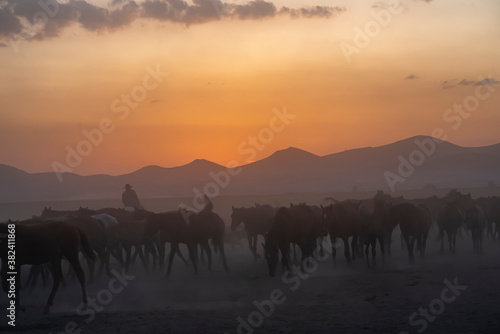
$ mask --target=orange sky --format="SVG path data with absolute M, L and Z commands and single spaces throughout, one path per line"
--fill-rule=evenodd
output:
M 467 146 L 487 145 L 500 142 L 498 127 L 500 116 L 500 44 L 500 3 L 494 0 L 476 1 L 402 1 L 404 8 L 401 13 L 393 14 L 387 25 L 348 61 L 341 50 L 342 43 L 354 44 L 355 31 L 375 22 L 371 12 L 380 10 L 380 1 L 333 1 L 274 1 L 277 10 L 288 3 L 295 8 L 308 8 L 312 5 L 338 6 L 344 9 L 327 18 L 318 16 L 293 18 L 285 15 L 255 19 L 228 17 L 192 25 L 148 18 L 138 18 L 117 29 L 106 27 L 93 32 L 78 22 L 64 27 L 58 36 L 23 42 L 16 54 L 6 38 L 0 50 L 1 71 L 0 78 L 0 162 L 31 172 L 51 171 L 55 162 L 66 165 L 67 146 L 75 149 L 86 138 L 82 132 L 98 128 L 101 121 L 107 118 L 113 127 L 71 171 L 80 174 L 125 174 L 146 165 L 177 166 L 198 158 L 204 158 L 224 165 L 232 159 L 245 164 L 246 156 L 241 154 L 241 144 L 267 127 L 274 116 L 273 109 L 286 110 L 296 117 L 257 153 L 257 160 L 279 149 L 294 146 L 322 155 L 357 147 L 382 145 L 418 134 L 430 135 L 433 128 L 440 127 L 447 131 L 450 141 Z M 447 109 L 473 95 L 477 87 L 493 89 L 493 93 L 455 130 L 442 118 Z M 147 96 L 123 119 L 111 104 L 134 91 L 139 92 L 148 73 L 147 67 L 168 73 L 154 89 L 146 91 Z M 480 87 L 480 76 L 493 78 Z M 94 5 L 106 6 L 107 1 L 92 1 Z M 126 105 L 120 101 L 115 107 Z

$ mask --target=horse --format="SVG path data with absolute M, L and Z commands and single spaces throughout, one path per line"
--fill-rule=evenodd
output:
M 487 233 L 491 236 L 493 240 L 500 237 L 500 197 L 495 196 L 488 199 L 486 215 L 487 216 L 488 226 Z
M 360 246 L 365 248 L 364 252 L 366 257 L 367 266 L 370 267 L 369 251 L 371 246 L 373 266 L 376 264 L 376 246 L 378 241 L 381 251 L 383 261 L 385 258 L 385 246 L 390 243 L 392 232 L 395 226 L 389 218 L 389 214 L 384 200 L 375 200 L 374 205 L 374 212 L 370 215 L 368 219 L 363 219 L 364 224 L 358 237 Z
M 62 211 L 58 210 L 54 210 L 50 207 L 45 206 L 43 210 L 41 215 L 38 217 L 34 217 L 35 219 L 48 220 L 64 216 L 70 216 L 74 217 L 79 215 L 79 210 L 72 211 L 70 210 L 66 210 Z
M 449 249 L 451 253 L 455 253 L 456 249 L 456 237 L 458 230 L 461 226 L 463 222 L 464 218 L 463 211 L 459 205 L 457 200 L 452 202 L 446 203 L 445 207 L 441 210 L 438 216 L 437 223 L 439 230 L 439 236 L 438 238 L 441 242 L 441 252 L 443 252 L 444 246 L 444 233 L 446 233 L 448 237 Z
M 415 205 L 412 203 L 403 203 L 389 207 L 389 213 L 391 218 L 394 222 L 394 224 L 399 224 L 401 231 L 407 247 L 410 263 L 414 263 L 414 252 L 415 242 L 422 258 L 424 258 L 427 239 L 432 220 L 430 211 L 424 205 Z
M 211 251 L 209 245 L 209 240 L 211 239 L 213 243 L 215 253 L 219 252 L 221 256 L 223 265 L 225 271 L 229 272 L 227 261 L 225 256 L 224 245 L 225 223 L 219 215 L 211 211 L 203 210 L 198 213 L 191 214 L 189 217 L 188 231 L 189 239 L 192 244 L 199 244 L 204 251 L 206 252 L 208 260 L 208 268 L 210 272 L 212 270 L 211 257 Z M 195 255 L 194 265 L 196 269 L 197 256 L 197 252 Z
M 68 219 L 66 220 L 77 227 L 86 234 L 90 245 L 97 254 L 100 262 L 98 273 L 101 274 L 104 268 L 106 270 L 106 274 L 110 277 L 112 277 L 109 261 L 109 251 L 107 248 L 107 235 L 105 225 L 99 220 L 91 217 L 81 216 Z M 94 267 L 94 261 L 87 261 L 89 269 L 89 281 L 92 282 L 95 276 Z
M 465 213 L 465 217 L 464 221 L 466 228 L 470 230 L 472 239 L 473 247 L 473 252 L 478 253 L 476 254 L 481 254 L 483 249 L 482 244 L 482 237 L 486 223 L 485 220 L 485 214 L 484 209 L 476 205 L 469 209 Z
M 53 276 L 53 286 L 51 292 L 44 309 L 43 314 L 47 314 L 53 304 L 54 299 L 62 278 L 61 261 L 62 257 L 66 258 L 73 268 L 80 283 L 83 299 L 83 303 L 87 305 L 87 297 L 84 272 L 80 264 L 78 256 L 79 250 L 83 249 L 85 255 L 89 258 L 95 260 L 96 256 L 90 245 L 89 241 L 84 232 L 74 225 L 68 222 L 47 222 L 45 223 L 32 225 L 0 223 L 0 256 L 2 260 L 1 276 L 3 281 L 2 284 L 4 291 L 9 291 L 9 285 L 7 279 L 7 272 L 13 271 L 17 273 L 15 278 L 16 286 L 20 288 L 20 266 L 26 264 L 38 265 L 50 262 L 51 264 Z M 8 252 L 8 234 L 15 231 L 15 252 L 16 258 L 15 267 L 7 270 Z M 17 288 L 15 294 L 15 302 L 17 307 L 21 310 L 25 310 L 21 303 L 19 289 Z
M 193 263 L 195 262 L 195 254 L 196 250 L 190 239 L 188 225 L 182 212 L 178 211 L 170 211 L 168 212 L 149 215 L 146 222 L 143 237 L 143 241 L 149 241 L 156 237 L 157 239 L 157 246 L 159 254 L 159 260 L 161 268 L 163 268 L 164 257 L 165 253 L 165 243 L 170 242 L 171 247 L 169 255 L 169 260 L 166 275 L 168 277 L 171 273 L 172 265 L 175 254 L 179 255 L 183 261 L 187 264 L 179 249 L 179 243 L 185 243 L 188 247 L 189 255 Z M 197 269 L 195 266 L 195 274 Z
M 141 222 L 130 221 L 111 226 L 107 229 L 108 246 L 111 254 L 125 267 L 125 271 L 128 273 L 131 262 L 131 253 L 132 247 L 134 247 L 140 259 L 144 266 L 146 271 L 148 271 L 148 265 L 149 261 L 143 250 L 143 245 L 145 246 L 145 250 L 153 255 L 153 271 L 156 267 L 156 251 L 150 242 L 145 242 L 143 238 L 144 232 L 146 228 L 146 224 Z M 122 254 L 122 247 L 125 253 L 125 261 L 123 261 Z
M 335 242 L 336 238 L 341 238 L 344 243 L 344 254 L 348 263 L 351 263 L 351 260 L 355 258 L 356 254 L 359 253 L 357 239 L 362 230 L 363 226 L 366 225 L 366 220 L 369 216 L 367 209 L 362 206 L 361 202 L 356 202 L 349 200 L 345 200 L 322 208 L 323 210 L 325 223 L 327 224 L 332 244 L 332 257 L 335 264 L 336 250 Z M 349 238 L 352 237 L 351 245 L 352 253 L 352 259 L 349 248 Z
M 283 269 L 283 273 L 287 270 L 291 270 L 289 260 L 290 244 L 295 243 L 301 248 L 302 254 L 302 261 L 306 258 L 312 255 L 316 238 L 316 232 L 314 224 L 314 215 L 310 207 L 306 205 L 296 205 L 289 208 L 283 207 L 279 209 L 275 216 L 271 227 L 266 236 L 264 247 L 270 277 L 275 277 L 278 260 L 279 252 L 281 253 Z
M 257 252 L 257 240 L 259 235 L 265 236 L 271 226 L 274 215 L 274 209 L 268 205 L 260 205 L 252 208 L 238 208 L 232 207 L 231 221 L 231 231 L 235 232 L 240 223 L 243 223 L 247 235 L 249 247 L 256 261 L 260 256 Z

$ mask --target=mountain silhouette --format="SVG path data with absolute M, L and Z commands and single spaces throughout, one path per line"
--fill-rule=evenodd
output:
M 445 141 L 438 143 L 430 136 L 416 136 L 383 146 L 359 148 L 321 156 L 293 147 L 277 151 L 266 158 L 241 166 L 241 172 L 237 175 L 228 175 L 226 167 L 203 159 L 197 159 L 186 165 L 167 168 L 153 165 L 144 167 L 131 173 L 117 176 L 103 175 L 82 176 L 70 173 L 64 174 L 64 182 L 60 183 L 54 173 L 28 173 L 11 166 L 0 165 L 0 202 L 78 199 L 106 199 L 119 198 L 125 184 L 132 184 L 142 198 L 151 197 L 177 197 L 192 196 L 195 188 L 203 191 L 205 184 L 218 184 L 214 177 L 219 177 L 220 193 L 228 195 L 259 194 L 281 194 L 285 193 L 349 191 L 353 189 L 364 190 L 389 189 L 386 177 L 387 172 L 397 175 L 402 160 L 409 161 L 410 155 L 424 159 L 404 181 L 396 185 L 396 190 L 420 189 L 430 184 L 440 188 L 453 187 L 461 188 L 470 187 L 486 187 L 488 183 L 500 184 L 500 144 L 481 147 L 462 147 Z M 416 143 L 436 143 L 434 149 L 430 154 L 424 152 Z M 227 180 L 222 175 L 230 176 Z

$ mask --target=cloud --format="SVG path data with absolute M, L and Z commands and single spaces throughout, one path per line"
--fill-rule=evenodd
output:
M 443 89 L 447 89 L 452 88 L 459 86 L 481 86 L 486 85 L 491 86 L 496 85 L 500 85 L 500 81 L 498 81 L 492 78 L 487 78 L 476 81 L 465 79 L 460 80 L 462 81 L 456 82 L 459 81 L 455 79 L 447 81 L 443 81 L 441 85 Z
M 5 35 L 20 33 L 23 27 L 20 20 L 12 11 L 12 6 L 7 6 L 0 9 L 0 35 Z
M 462 80 L 457 84 L 460 85 L 466 86 L 471 85 L 475 83 L 474 81 L 466 80 L 468 79 L 464 79 Z
M 268 17 L 274 17 L 277 12 L 277 8 L 273 3 L 262 0 L 256 0 L 248 3 L 244 5 L 232 5 L 232 16 L 235 16 L 242 20 L 253 19 L 260 19 Z
M 151 19 L 178 23 L 186 25 L 200 24 L 223 19 L 250 20 L 257 20 L 271 18 L 281 15 L 287 15 L 293 18 L 328 18 L 346 10 L 342 7 L 314 6 L 292 9 L 287 7 L 277 8 L 274 3 L 263 0 L 252 0 L 243 4 L 225 3 L 219 0 L 193 0 L 189 2 L 182 0 L 147 0 L 138 2 L 131 0 L 108 0 L 109 7 L 101 7 L 84 0 L 71 0 L 64 2 L 57 2 L 46 12 L 39 3 L 51 3 L 55 2 L 41 2 L 37 0 L 5 0 L 0 2 L 0 39 L 6 39 L 13 34 L 15 38 L 24 40 L 35 39 L 41 40 L 56 37 L 67 27 L 76 24 L 86 30 L 93 32 L 112 31 L 129 25 L 138 19 Z M 34 23 L 34 17 L 39 19 Z
M 500 83 L 500 81 L 495 80 L 492 78 L 487 78 L 476 82 L 475 84 L 476 86 L 483 85 L 499 85 Z
M 405 79 L 406 80 L 411 80 L 418 79 L 419 77 L 413 74 L 408 75 Z
M 297 18 L 301 17 L 308 18 L 312 18 L 316 17 L 321 18 L 329 18 L 341 12 L 345 11 L 345 8 L 337 6 L 333 7 L 327 6 L 313 6 L 311 7 L 307 7 L 296 9 L 291 9 L 287 7 L 282 7 L 279 13 L 282 14 L 289 14 L 293 18 Z

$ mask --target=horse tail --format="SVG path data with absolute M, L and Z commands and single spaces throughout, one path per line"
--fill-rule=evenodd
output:
M 87 236 L 82 230 L 78 229 L 80 236 L 80 238 L 84 254 L 90 259 L 95 261 L 97 258 L 97 257 L 92 247 L 91 247 Z

